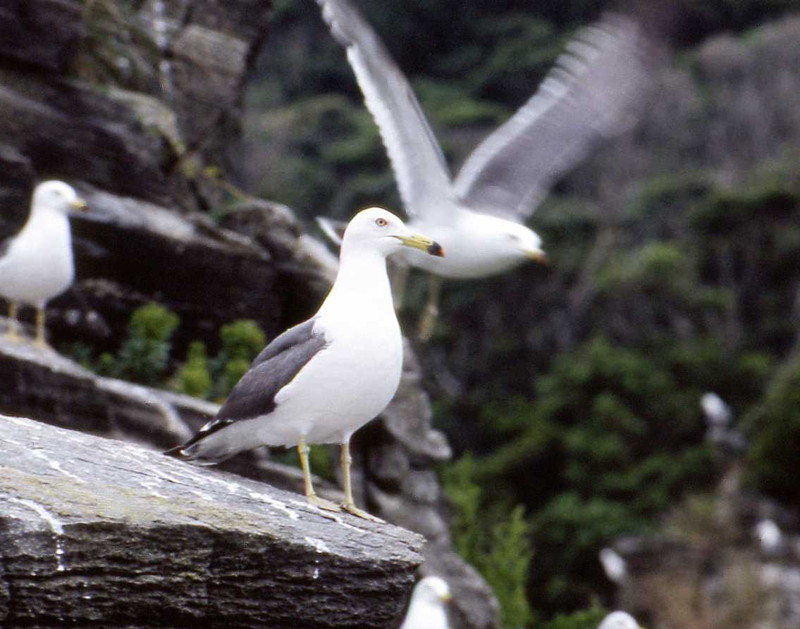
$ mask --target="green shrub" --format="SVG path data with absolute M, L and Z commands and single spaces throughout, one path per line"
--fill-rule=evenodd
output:
M 492 588 L 500 603 L 503 628 L 520 629 L 527 626 L 532 619 L 532 614 L 526 595 L 527 578 L 533 553 L 529 536 L 530 527 L 524 516 L 524 508 L 519 504 L 509 510 L 498 496 L 489 499 L 475 480 L 474 460 L 468 455 L 448 467 L 444 474 L 445 490 L 455 509 L 451 526 L 455 548 L 460 555 L 480 572 Z
M 221 399 L 227 396 L 235 385 L 248 369 L 254 358 L 258 355 L 265 345 L 266 339 L 264 332 L 256 322 L 251 320 L 238 320 L 221 327 L 220 334 L 222 346 L 220 351 L 213 361 L 212 372 L 214 379 L 213 395 L 215 399 Z
M 800 487 L 795 474 L 788 472 L 797 469 L 798 454 L 800 450 L 800 353 L 795 353 L 778 370 L 771 381 L 763 398 L 744 420 L 751 445 L 748 455 L 746 479 L 748 483 L 788 504 L 798 504 L 800 500 Z
M 180 321 L 178 316 L 159 304 L 151 303 L 133 310 L 129 324 L 127 337 L 116 356 L 106 353 L 101 355 L 97 370 L 102 374 L 125 379 L 151 386 L 156 386 L 163 382 L 169 359 L 171 348 L 170 340 Z
M 550 621 L 541 626 L 541 629 L 596 629 L 609 612 L 601 608 L 592 608 L 594 609 L 584 610 L 570 614 L 558 614 Z
M 205 345 L 202 341 L 195 341 L 189 344 L 186 362 L 178 371 L 173 382 L 173 388 L 182 393 L 200 398 L 205 398 L 211 393 L 212 381 Z

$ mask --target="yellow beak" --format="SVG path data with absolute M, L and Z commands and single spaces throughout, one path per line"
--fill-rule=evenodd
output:
M 85 200 L 81 198 L 77 198 L 69 204 L 74 209 L 81 212 L 88 211 L 88 206 Z
M 417 234 L 413 234 L 407 237 L 399 236 L 394 236 L 399 239 L 403 245 L 421 250 L 431 255 L 439 257 L 444 257 L 444 250 L 438 243 L 427 237 Z
M 540 249 L 534 250 L 525 250 L 524 252 L 527 257 L 533 261 L 542 264 L 548 264 L 549 262 L 547 255 Z

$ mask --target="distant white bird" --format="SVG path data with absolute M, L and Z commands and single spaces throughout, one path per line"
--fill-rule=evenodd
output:
M 69 209 L 85 209 L 86 205 L 71 186 L 63 182 L 54 180 L 41 183 L 34 189 L 29 218 L 19 233 L 0 244 L 0 295 L 9 301 L 9 327 L 7 333 L 9 340 L 18 341 L 17 307 L 19 302 L 36 308 L 36 332 L 35 343 L 41 347 L 46 346 L 45 331 L 45 308 L 48 301 L 65 291 L 74 281 L 74 267 L 70 226 L 68 216 Z
M 420 580 L 414 587 L 408 611 L 400 629 L 450 629 L 446 611 L 447 603 L 451 600 L 451 596 L 448 584 L 441 578 L 436 576 L 429 576 Z
M 754 527 L 754 534 L 758 541 L 762 552 L 768 555 L 773 556 L 781 553 L 785 548 L 785 542 L 783 534 L 774 520 L 768 519 L 762 519 Z
M 640 629 L 640 627 L 634 618 L 628 613 L 621 611 L 615 611 L 606 616 L 597 629 Z
M 307 444 L 340 443 L 345 497 L 344 509 L 365 519 L 376 519 L 355 506 L 351 492 L 349 439 L 356 430 L 380 413 L 394 396 L 400 379 L 402 363 L 402 341 L 386 270 L 386 257 L 404 247 L 420 248 L 430 255 L 442 255 L 442 248 L 432 240 L 412 233 L 399 218 L 379 207 L 360 211 L 350 222 L 342 242 L 338 274 L 331 290 L 318 312 L 310 319 L 281 334 L 264 349 L 234 388 L 216 416 L 186 443 L 167 452 L 181 459 L 207 465 L 220 462 L 239 452 L 261 446 L 297 446 L 305 482 L 305 492 L 309 503 L 331 510 L 339 510 L 338 506 L 317 496 L 311 482 Z
M 700 405 L 710 426 L 717 426 L 726 427 L 730 424 L 732 417 L 732 413 L 729 405 L 725 403 L 719 395 L 713 392 L 707 392 L 701 396 Z
M 473 151 L 453 181 L 439 145 L 408 82 L 366 21 L 348 0 L 317 0 L 334 37 L 344 48 L 388 152 L 406 212 L 411 219 L 409 226 L 429 234 L 449 252 L 445 260 L 434 261 L 407 251 L 401 256 L 407 264 L 431 273 L 427 306 L 421 324 L 421 337 L 429 336 L 437 314 L 441 278 L 482 278 L 510 270 L 526 260 L 546 261 L 539 236 L 523 224 L 546 194 L 552 184 L 586 156 L 595 143 L 628 127 L 651 73 L 652 49 L 637 23 L 626 17 L 610 14 L 594 26 L 581 31 L 530 100 Z
M 618 584 L 624 581 L 627 576 L 627 566 L 624 558 L 611 548 L 606 547 L 600 550 L 599 555 L 599 559 L 606 575 L 611 581 Z

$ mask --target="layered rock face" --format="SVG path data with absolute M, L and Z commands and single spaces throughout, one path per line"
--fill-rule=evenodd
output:
M 134 308 L 154 300 L 182 317 L 175 339 L 179 353 L 195 338 L 215 347 L 220 326 L 237 318 L 256 319 L 270 338 L 315 310 L 335 274 L 336 258 L 306 233 L 287 207 L 245 196 L 229 179 L 235 163 L 243 85 L 266 29 L 269 4 L 254 0 L 97 1 L 33 0 L 0 8 L 0 238 L 15 232 L 25 219 L 33 183 L 46 178 L 65 179 L 88 200 L 92 213 L 72 220 L 77 276 L 74 287 L 50 304 L 47 327 L 54 345 L 80 340 L 98 349 L 116 348 Z M 383 528 L 327 518 L 305 507 L 302 498 L 211 470 L 197 470 L 129 446 L 67 431 L 63 428 L 129 441 L 157 451 L 183 440 L 216 412 L 213 404 L 96 376 L 56 354 L 0 343 L 0 413 L 33 418 L 53 427 L 1 417 L 0 524 L 0 625 L 11 627 L 93 623 L 105 626 L 181 626 L 209 617 L 215 626 L 388 627 L 401 608 L 419 563 L 420 538 L 387 526 Z M 452 551 L 433 465 L 451 456 L 443 436 L 430 429 L 430 405 L 420 386 L 421 370 L 411 355 L 397 399 L 356 442 L 359 498 L 373 513 L 428 537 L 422 571 L 443 574 L 455 591 L 454 627 L 492 627 L 497 625 L 496 603 L 485 583 Z M 272 463 L 264 453 L 250 453 L 231 460 L 225 468 L 284 489 L 300 489 L 298 471 Z M 322 484 L 323 490 L 336 499 L 338 489 Z

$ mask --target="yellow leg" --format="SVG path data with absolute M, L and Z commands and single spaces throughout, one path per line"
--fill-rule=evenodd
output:
M 349 448 L 349 438 L 341 443 L 341 458 L 340 460 L 342 469 L 345 497 L 345 501 L 342 506 L 344 510 L 363 519 L 375 522 L 382 522 L 384 521 L 360 509 L 355 505 L 352 494 L 352 489 L 350 471 L 352 460 Z
M 428 275 L 428 300 L 419 323 L 418 331 L 419 339 L 426 343 L 432 336 L 439 312 L 438 305 L 442 281 L 440 277 L 433 275 Z
M 401 311 L 403 307 L 408 275 L 409 275 L 409 267 L 405 265 L 396 264 L 391 267 L 392 271 L 391 280 L 394 307 L 396 312 Z
M 308 458 L 309 448 L 305 441 L 305 437 L 300 437 L 297 448 L 303 474 L 305 494 L 308 502 L 313 505 L 325 510 L 341 512 L 341 508 L 336 504 L 317 496 L 312 484 L 310 472 L 310 466 Z
M 22 341 L 18 330 L 17 307 L 16 301 L 9 301 L 8 317 L 9 319 L 8 328 L 6 333 L 6 337 L 8 341 L 16 343 Z
M 36 312 L 36 328 L 35 345 L 40 348 L 46 348 L 48 347 L 45 336 L 45 308 L 37 305 Z

